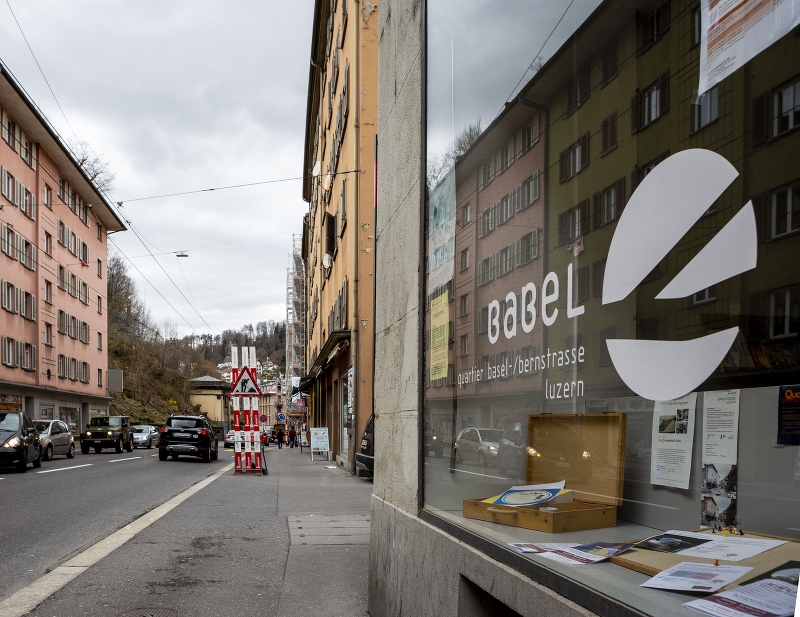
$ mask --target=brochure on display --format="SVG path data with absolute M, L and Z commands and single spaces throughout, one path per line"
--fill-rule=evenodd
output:
M 695 562 L 683 562 L 661 572 L 641 585 L 643 587 L 679 591 L 686 591 L 707 593 L 716 591 L 740 578 L 752 570 L 752 567 L 715 565 Z
M 571 492 L 564 491 L 565 481 L 561 481 L 555 483 L 535 485 L 513 486 L 500 495 L 489 499 L 483 500 L 486 503 L 516 507 L 537 505 L 549 502 L 561 494 L 569 494 L 571 499 Z
M 621 554 L 633 547 L 634 543 L 621 543 L 595 542 L 587 544 L 577 545 L 573 547 L 546 552 L 542 556 L 549 559 L 572 565 L 582 565 L 591 564 L 606 560 L 611 556 Z
M 679 555 L 736 562 L 749 558 L 786 543 L 784 540 L 778 540 L 732 536 L 726 538 L 723 534 L 714 535 L 672 530 L 637 543 L 637 547 L 661 552 L 672 553 Z
M 510 546 L 520 553 L 542 553 L 550 551 L 561 550 L 568 549 L 579 545 L 579 543 L 509 543 Z
M 700 599 L 685 603 L 685 607 L 712 617 L 790 617 L 797 614 L 796 610 L 798 602 L 797 595 L 797 585 L 774 579 L 763 579 L 751 584 L 743 585 L 727 591 Z

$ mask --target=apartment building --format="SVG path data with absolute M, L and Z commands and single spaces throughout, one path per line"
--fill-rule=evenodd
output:
M 309 418 L 311 427 L 328 427 L 332 452 L 340 466 L 355 471 L 354 458 L 359 438 L 372 412 L 374 255 L 375 241 L 374 157 L 377 116 L 377 61 L 378 53 L 377 4 L 361 4 L 351 0 L 318 0 L 315 4 L 309 77 L 305 140 L 303 198 L 310 206 L 304 218 L 303 253 L 305 280 L 305 330 L 306 342 L 304 375 L 298 390 L 310 394 Z
M 106 297 L 107 233 L 126 229 L 105 198 L 89 180 L 59 136 L 4 65 L 0 64 L 0 112 L 2 116 L 2 142 L 0 146 L 0 262 L 2 305 L 0 312 L 0 332 L 2 336 L 2 363 L 0 367 L 0 407 L 24 411 L 32 419 L 61 419 L 78 432 L 91 416 L 108 414 L 107 369 L 107 312 Z

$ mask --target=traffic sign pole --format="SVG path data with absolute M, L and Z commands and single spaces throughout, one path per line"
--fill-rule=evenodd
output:
M 242 464 L 240 434 L 241 427 L 240 422 L 240 399 L 234 397 L 233 400 L 235 440 L 235 473 L 242 473 Z

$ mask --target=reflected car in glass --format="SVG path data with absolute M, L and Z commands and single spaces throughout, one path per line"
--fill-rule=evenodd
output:
M 434 431 L 428 422 L 425 422 L 424 435 L 424 444 L 425 456 L 432 452 L 437 458 L 442 458 L 444 448 L 442 436 Z
M 133 428 L 133 448 L 142 447 L 151 448 L 159 443 L 159 432 L 158 427 L 151 425 L 135 425 Z
M 454 455 L 457 463 L 468 461 L 477 463 L 482 466 L 497 466 L 497 455 L 499 442 L 503 433 L 498 429 L 469 427 L 462 430 L 458 437 L 454 446 Z
M 42 454 L 43 460 L 49 461 L 52 460 L 54 455 L 64 455 L 70 459 L 74 457 L 75 453 L 74 439 L 70 429 L 65 423 L 59 420 L 44 420 L 35 422 L 36 429 L 38 430 L 41 442 Z

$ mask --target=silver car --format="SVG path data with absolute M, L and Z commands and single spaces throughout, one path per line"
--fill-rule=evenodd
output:
M 456 462 L 473 461 L 484 467 L 497 465 L 498 444 L 502 436 L 502 431 L 498 429 L 469 427 L 462 430 L 458 437 L 454 446 L 454 453 Z
M 154 445 L 158 445 L 159 437 L 159 432 L 157 427 L 152 425 L 133 425 L 133 448 L 140 447 L 152 448 Z
M 68 426 L 63 422 L 59 420 L 44 420 L 35 422 L 36 428 L 40 434 L 42 458 L 47 461 L 52 460 L 54 455 L 66 455 L 67 458 L 73 458 L 75 454 L 75 448 L 73 436 Z

